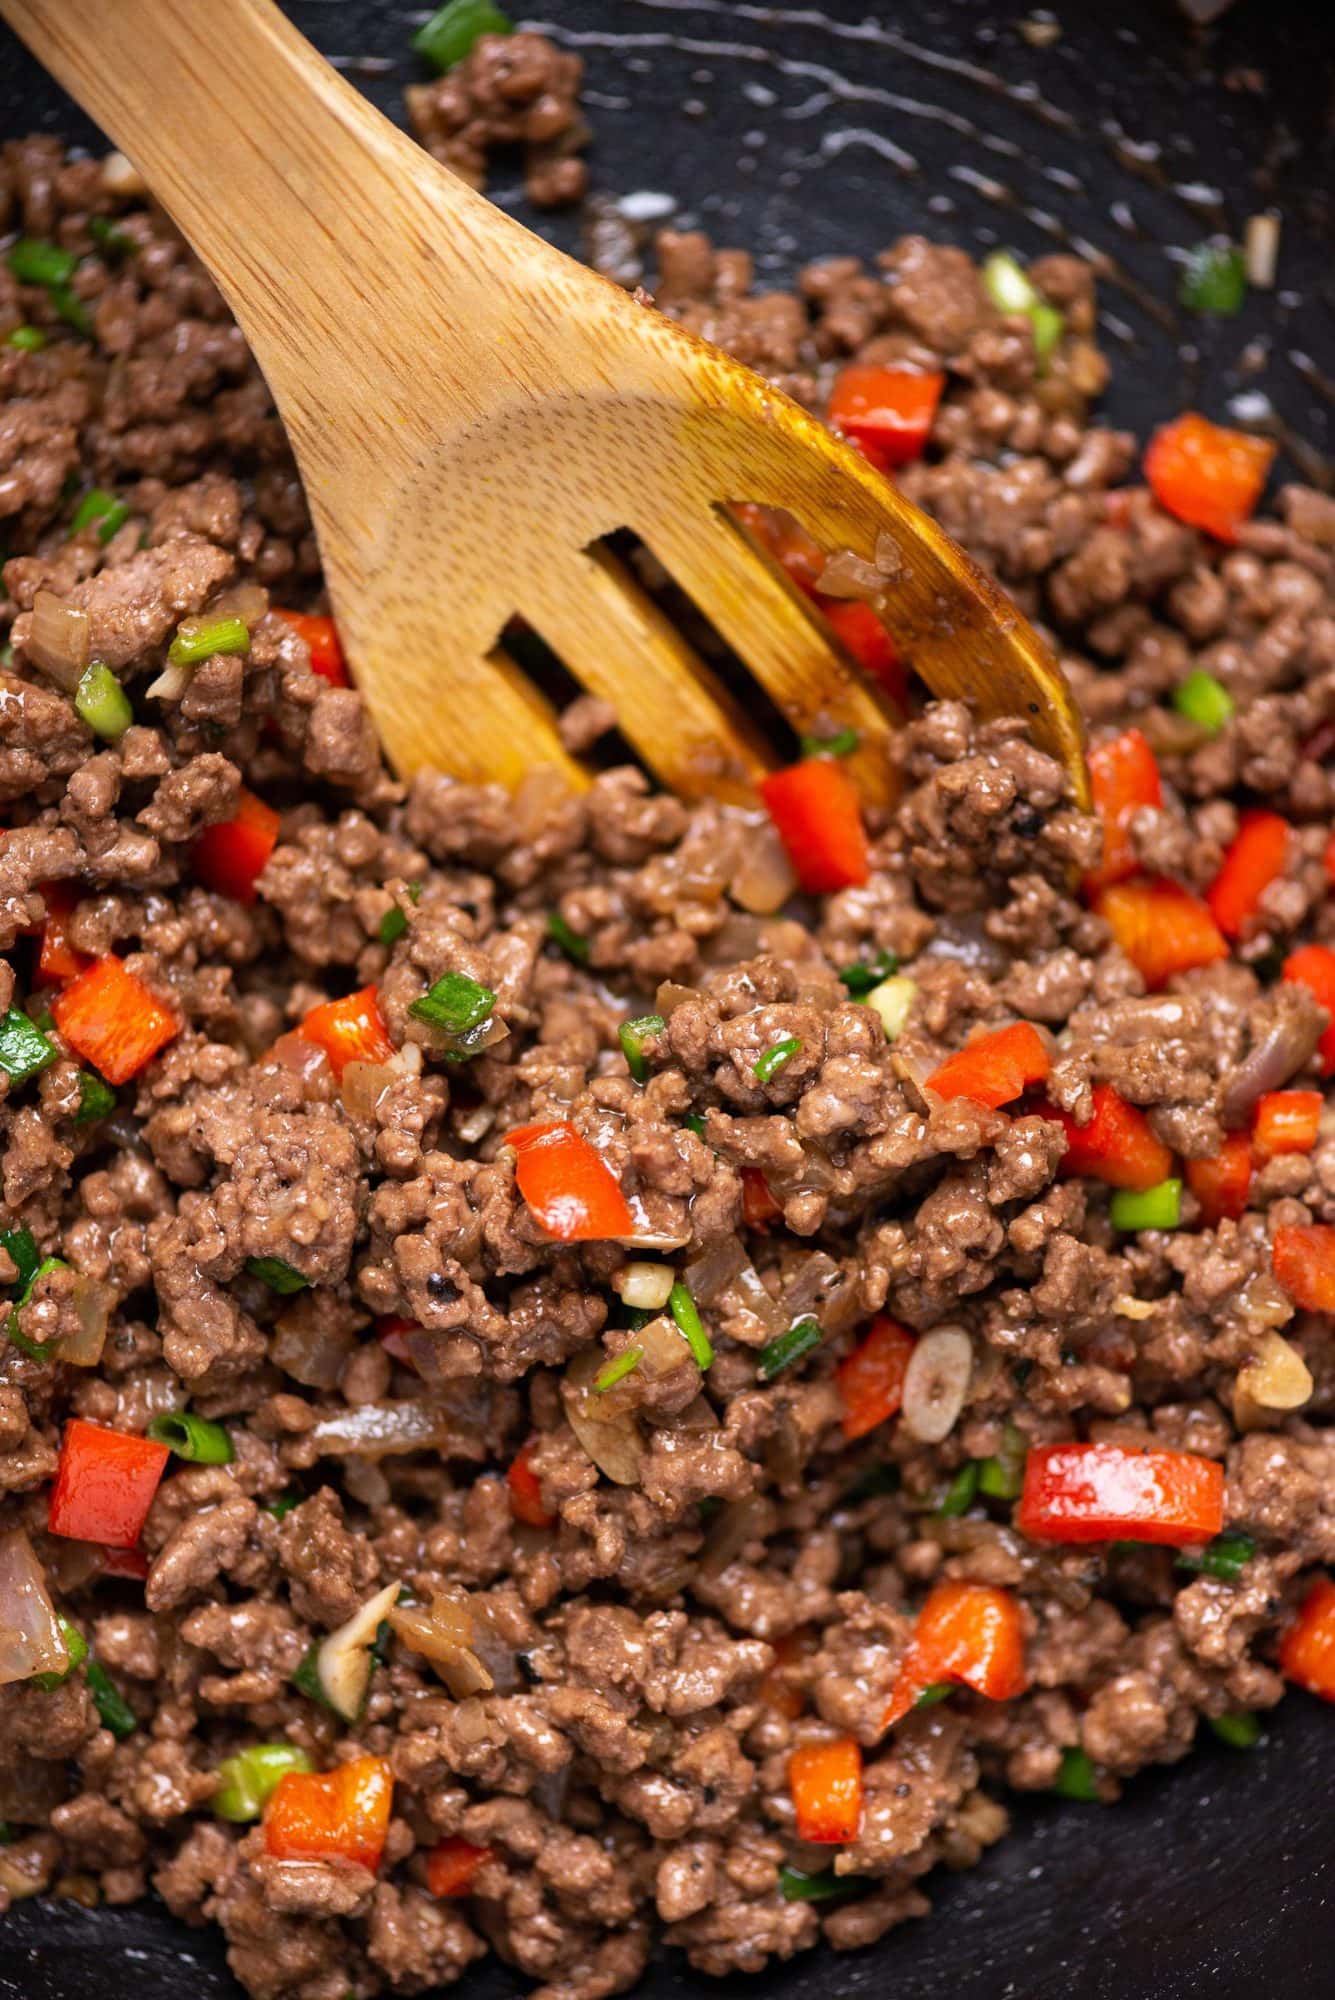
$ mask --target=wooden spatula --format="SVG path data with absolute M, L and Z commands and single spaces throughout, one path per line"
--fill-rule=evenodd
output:
M 514 782 L 535 764 L 552 763 L 583 783 L 549 706 L 499 645 L 512 616 L 527 619 L 584 687 L 614 704 L 624 735 L 663 782 L 684 795 L 744 796 L 777 755 L 753 720 L 606 547 L 607 535 L 629 527 L 692 598 L 798 732 L 860 731 L 864 746 L 853 765 L 869 794 L 885 792 L 885 762 L 868 745 L 892 720 L 804 598 L 752 544 L 727 509 L 745 500 L 791 511 L 825 548 L 871 559 L 884 535 L 898 554 L 891 621 L 902 652 L 937 695 L 967 698 L 984 716 L 1019 713 L 1087 795 L 1079 720 L 1057 663 L 1020 614 L 949 538 L 848 447 L 770 385 L 536 238 L 432 160 L 341 79 L 267 0 L 0 0 L 0 13 L 132 160 L 213 273 L 255 352 L 289 432 L 309 496 L 340 633 L 391 760 L 404 775 L 427 761 L 467 779 Z

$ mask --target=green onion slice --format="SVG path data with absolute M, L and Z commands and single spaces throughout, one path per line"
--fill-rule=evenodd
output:
M 1096 1804 L 1100 1799 L 1095 1768 L 1086 1752 L 1081 1747 L 1068 1747 L 1063 1753 L 1060 1768 L 1052 1787 L 1053 1792 L 1069 1800 Z
M 79 1072 L 80 1102 L 74 1121 L 76 1125 L 84 1125 L 96 1122 L 109 1115 L 115 1109 L 117 1101 L 114 1090 L 100 1077 L 87 1069 Z
M 167 1445 L 175 1455 L 189 1462 L 205 1464 L 225 1464 L 233 1461 L 234 1452 L 230 1435 L 223 1425 L 188 1412 L 164 1412 L 154 1417 L 147 1427 L 146 1435 L 150 1440 Z
M 888 950 L 882 950 L 869 962 L 859 962 L 843 967 L 838 975 L 848 992 L 855 998 L 863 998 L 885 979 L 898 972 L 899 960 L 897 954 Z
M 771 1380 L 821 1344 L 823 1336 L 819 1323 L 813 1317 L 804 1317 L 760 1350 L 758 1361 L 758 1371 L 762 1380 Z
M 302 1503 L 304 1496 L 298 1492 L 290 1492 L 279 1496 L 273 1500 L 262 1503 L 262 1510 L 270 1515 L 276 1520 L 281 1521 L 285 1516 Z
M 1262 1733 L 1261 1721 L 1257 1714 L 1247 1711 L 1241 1711 L 1207 1718 L 1208 1725 L 1217 1738 L 1233 1749 L 1244 1750 L 1254 1748 L 1259 1741 Z
M 0 1068 L 4 1069 L 15 1083 L 22 1083 L 31 1079 L 56 1059 L 57 1049 L 21 1010 L 12 1005 L 0 1019 Z
M 803 735 L 800 739 L 800 748 L 803 758 L 824 757 L 838 758 L 854 754 L 860 745 L 860 733 L 850 726 L 829 737 Z
M 618 1038 L 631 1075 L 636 1083 L 645 1084 L 648 1076 L 648 1065 L 643 1044 L 652 1036 L 662 1033 L 667 1024 L 660 1014 L 650 1013 L 620 1024 Z
M 250 647 L 250 630 L 240 617 L 232 616 L 208 620 L 194 619 L 186 621 L 179 627 L 168 651 L 168 661 L 172 666 L 195 665 L 217 654 L 239 655 L 248 652 Z
M 219 1787 L 211 1801 L 213 1811 L 228 1822 L 241 1823 L 258 1819 L 280 1780 L 290 1772 L 310 1773 L 315 1767 L 309 1753 L 297 1746 L 279 1742 L 254 1745 L 224 1760 L 217 1769 Z
M 845 1898 L 866 1888 L 866 1879 L 855 1876 L 837 1876 L 832 1869 L 812 1875 L 787 1865 L 780 1868 L 779 1886 L 782 1899 L 790 1901 L 828 1901 Z
M 1203 1573 L 1220 1580 L 1235 1582 L 1256 1553 L 1256 1545 L 1252 1537 L 1239 1530 L 1226 1530 L 1198 1551 L 1183 1550 L 1175 1557 L 1175 1567 L 1185 1571 Z
M 1147 1190 L 1116 1189 L 1112 1194 L 1109 1211 L 1113 1227 L 1129 1232 L 1148 1229 L 1173 1230 L 1179 1225 L 1183 1181 L 1177 1177 L 1171 1177 Z
M 695 1135 L 701 1137 L 705 1135 L 706 1123 L 704 1117 L 697 1113 L 687 1113 L 683 1119 L 683 1125 Z
M 405 934 L 408 928 L 408 920 L 402 908 L 396 903 L 381 919 L 378 929 L 379 941 L 386 946 L 391 946 Z M 407 894 L 412 903 L 416 904 L 420 899 L 423 887 L 420 883 L 407 884 Z
M 765 1083 L 785 1067 L 802 1046 L 801 1038 L 791 1035 L 774 1044 L 762 1054 L 753 1067 L 753 1072 L 758 1082 Z
M 29 1293 L 42 1260 L 32 1233 L 25 1226 L 12 1230 L 0 1232 L 0 1243 L 14 1264 L 21 1293 L 25 1296 Z
M 552 910 L 547 914 L 546 925 L 549 936 L 572 962 L 583 965 L 588 962 L 592 948 L 590 941 L 576 933 L 558 910 Z
M 86 1673 L 87 1684 L 102 1723 L 119 1740 L 124 1740 L 138 1728 L 138 1720 L 134 1712 L 99 1661 L 92 1659 L 88 1662 Z
M 66 1648 L 68 1660 L 67 1667 L 61 1672 L 48 1671 L 31 1676 L 30 1684 L 45 1692 L 49 1692 L 64 1684 L 72 1674 L 87 1658 L 89 1651 L 88 1643 L 82 1632 L 69 1621 L 63 1613 L 56 1612 L 56 1621 Z
M 461 1035 L 477 1027 L 491 1015 L 496 1003 L 496 993 L 467 975 L 457 972 L 448 972 L 435 982 L 426 993 L 410 1004 L 408 1011 L 413 1017 L 447 1033 Z
M 21 283 L 40 285 L 49 289 L 66 286 L 76 270 L 79 260 L 78 255 L 46 239 L 22 238 L 13 244 L 7 254 L 6 260 L 10 270 Z
M 592 1387 L 595 1394 L 605 1394 L 633 1372 L 643 1359 L 644 1349 L 639 1346 L 631 1346 L 619 1354 L 609 1359 L 593 1378 Z
M 684 1338 L 697 1365 L 702 1372 L 708 1370 L 714 1359 L 712 1345 L 706 1332 L 697 1306 L 686 1284 L 679 1279 L 673 1285 L 668 1301 L 668 1310 Z
M 944 1681 L 927 1685 L 917 1697 L 913 1705 L 915 1710 L 936 1705 L 948 1699 L 955 1691 L 955 1683 Z
M 513 23 L 488 0 L 448 0 L 413 36 L 412 47 L 443 73 L 456 66 L 469 55 L 479 38 L 485 34 L 507 34 L 512 32 Z
M 135 241 L 127 232 L 121 229 L 108 217 L 95 216 L 89 219 L 88 227 L 90 235 L 104 257 L 111 260 L 128 254 L 136 249 Z
M 74 699 L 75 711 L 96 735 L 112 743 L 118 742 L 134 721 L 133 709 L 118 679 L 103 662 L 93 660 L 83 672 Z
M 1023 1434 L 1008 1421 L 1004 1428 L 1002 1447 L 996 1454 L 980 1462 L 978 1488 L 984 1496 L 1005 1501 L 1018 1499 L 1022 1490 L 1027 1449 L 1027 1442 Z
M 1178 290 L 1179 302 L 1191 311 L 1208 316 L 1235 316 L 1241 309 L 1246 295 L 1246 262 L 1242 250 L 1235 245 L 1205 242 L 1196 247 L 1188 258 Z
M 1236 712 L 1236 704 L 1232 696 L 1219 680 L 1203 669 L 1194 668 L 1173 692 L 1172 701 L 1178 712 L 1201 728 L 1213 739 L 1220 734 Z
M 972 1505 L 978 1493 L 980 1473 L 979 1461 L 967 1461 L 952 1477 L 937 1511 L 938 1515 L 945 1518 L 957 1518 L 964 1515 Z
M 47 343 L 46 334 L 39 328 L 31 325 L 23 324 L 13 329 L 7 337 L 6 344 L 20 351 L 33 352 L 41 351 Z
M 310 1282 L 289 1263 L 278 1257 L 247 1257 L 245 1264 L 246 1270 L 261 1280 L 280 1296 L 289 1296 L 307 1287 Z
M 70 534 L 75 535 L 94 523 L 98 523 L 98 539 L 104 543 L 108 543 L 130 515 L 130 505 L 105 489 L 94 487 L 83 497 L 71 521 Z

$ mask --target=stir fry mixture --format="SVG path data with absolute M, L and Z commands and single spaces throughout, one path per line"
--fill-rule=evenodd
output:
M 750 810 L 679 803 L 611 754 L 581 797 L 535 770 L 514 798 L 426 771 L 405 788 L 385 769 L 326 611 L 304 495 L 265 388 L 216 292 L 122 160 L 75 159 L 38 137 L 0 153 L 0 798 L 0 1173 L 0 1818 L 0 1895 L 126 1904 L 154 1891 L 181 1920 L 221 1925 L 235 1975 L 255 2000 L 354 2000 L 438 1988 L 494 1949 L 551 2000 L 594 2000 L 630 1989 L 660 1938 L 703 1975 L 756 1970 L 818 1941 L 857 1947 L 927 1909 L 932 1870 L 969 1866 L 1006 1831 L 1009 1793 L 1053 1793 L 1109 1811 L 1134 1772 L 1185 1757 L 1202 1730 L 1246 1749 L 1290 1682 L 1335 1700 L 1335 1131 L 1327 1081 L 1335 1068 L 1335 503 L 1292 484 L 1259 516 L 1270 446 L 1171 410 L 1147 450 L 1090 414 L 1105 383 L 1089 270 L 1068 256 L 1023 267 L 907 236 L 872 261 L 812 265 L 789 293 L 756 294 L 747 257 L 684 234 L 659 240 L 657 302 L 803 397 L 964 542 L 1054 637 L 1091 727 L 1094 816 L 1018 724 L 927 701 L 894 642 L 894 581 L 755 511 L 746 524 L 913 719 L 885 745 L 902 778 L 894 812 L 863 810 L 836 740 L 805 746 Z M 539 58 L 495 32 L 433 88 L 434 115 L 480 160 L 482 86 Z M 535 98 L 500 132 L 576 160 Z M 586 698 L 563 721 L 572 746 L 598 748 L 613 718 Z

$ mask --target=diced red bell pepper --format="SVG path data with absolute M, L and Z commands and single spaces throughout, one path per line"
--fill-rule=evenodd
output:
M 1092 1116 L 1083 1127 L 1065 1112 L 1044 1101 L 1038 1107 L 1039 1116 L 1062 1124 L 1067 1142 L 1062 1164 L 1065 1173 L 1100 1179 L 1110 1186 L 1141 1190 L 1156 1186 L 1171 1175 L 1173 1155 L 1154 1135 L 1143 1112 L 1126 1102 L 1110 1085 L 1098 1084 L 1092 1090 Z
M 277 615 L 307 643 L 312 671 L 337 688 L 350 686 L 345 658 L 334 621 L 331 617 L 297 612 L 274 607 Z
M 845 1437 L 851 1441 L 864 1435 L 900 1410 L 905 1376 L 915 1342 L 912 1334 L 885 1315 L 877 1316 L 863 1341 L 837 1366 L 836 1375 L 843 1402 L 842 1426 Z
M 1266 1093 L 1258 1100 L 1254 1119 L 1253 1138 L 1257 1153 L 1264 1159 L 1286 1154 L 1311 1152 L 1317 1141 L 1323 1105 L 1322 1093 L 1314 1090 L 1286 1090 Z
M 398 1316 L 384 1316 L 376 1320 L 376 1332 L 382 1346 L 391 1357 L 402 1365 L 415 1370 L 416 1364 L 407 1343 L 406 1336 L 417 1329 L 417 1322 Z
M 336 1077 L 340 1078 L 346 1066 L 354 1061 L 378 1065 L 388 1064 L 397 1053 L 380 1010 L 376 986 L 368 986 L 344 998 L 320 1004 L 304 1017 L 298 1030 L 300 1037 L 324 1049 Z
M 1027 1453 L 1022 1491 L 1015 1515 L 1016 1526 L 1030 1539 L 1077 1543 L 1123 1539 L 1177 1546 L 1210 1540 L 1223 1529 L 1225 1471 L 1218 1462 L 1190 1452 L 1154 1449 L 1144 1450 L 1109 1442 L 1056 1444 L 1033 1447 Z
M 619 1183 L 592 1146 L 569 1121 L 541 1121 L 510 1131 L 502 1142 L 516 1150 L 515 1178 L 522 1198 L 547 1234 L 563 1242 L 593 1241 L 632 1235 L 635 1223 Z
M 847 770 L 834 758 L 814 757 L 767 776 L 760 785 L 762 796 L 802 884 L 809 893 L 824 894 L 867 883 L 870 871 L 869 851 L 857 790 Z
M 75 1418 L 66 1424 L 54 1485 L 49 1499 L 48 1528 L 52 1534 L 129 1550 L 139 1543 L 143 1527 L 171 1451 L 167 1446 Z
M 440 1841 L 429 1853 L 426 1866 L 428 1888 L 433 1895 L 443 1899 L 469 1894 L 473 1878 L 481 1867 L 493 1858 L 495 1850 L 486 1846 L 477 1846 L 457 1836 Z
M 1163 807 L 1162 779 L 1154 752 L 1141 731 L 1132 727 L 1114 739 L 1095 745 L 1089 753 L 1088 764 L 1095 811 L 1101 823 L 1105 842 L 1101 864 L 1087 875 L 1083 885 L 1087 895 L 1136 872 L 1137 864 L 1129 824 L 1134 813 L 1145 808 Z
M 1323 1076 L 1335 1074 L 1335 950 L 1322 945 L 1310 944 L 1295 950 L 1284 962 L 1281 973 L 1282 980 L 1307 986 L 1319 1003 L 1333 1017 L 1321 1036 L 1318 1048 Z
M 1223 1219 L 1239 1220 L 1247 1208 L 1253 1171 L 1251 1142 L 1245 1133 L 1231 1133 L 1226 1136 L 1220 1152 L 1212 1158 L 1188 1160 L 1185 1165 L 1186 1179 L 1201 1208 L 1203 1221 L 1211 1226 Z
M 1207 905 L 1179 884 L 1163 877 L 1111 883 L 1094 897 L 1093 910 L 1108 923 L 1120 948 L 1136 967 L 1151 992 L 1161 988 L 1172 977 L 1227 957 L 1228 947 Z
M 180 1033 L 181 1021 L 115 954 L 108 954 L 92 963 L 56 995 L 52 1002 L 52 1015 L 63 1038 L 112 1085 L 129 1081 L 156 1053 Z
M 740 1171 L 743 1223 L 749 1229 L 765 1232 L 773 1222 L 782 1218 L 784 1210 L 772 1193 L 762 1169 L 744 1166 Z
M 191 852 L 191 870 L 203 885 L 244 904 L 254 903 L 257 892 L 256 883 L 276 845 L 280 823 L 279 814 L 256 795 L 244 788 L 239 795 L 237 813 L 231 820 L 209 826 L 201 833 Z
M 893 639 L 881 620 L 868 604 L 854 600 L 841 600 L 818 593 L 818 601 L 823 615 L 832 628 L 836 637 L 865 673 L 872 679 L 901 707 L 907 702 L 908 676 Z
M 374 1871 L 379 1867 L 390 1820 L 394 1780 L 389 1758 L 367 1754 L 324 1773 L 287 1772 L 279 1781 L 264 1808 L 263 1827 L 266 1852 L 280 1860 L 344 1860 Z
M 855 363 L 842 368 L 834 381 L 827 412 L 827 421 L 859 446 L 876 469 L 887 470 L 921 458 L 929 438 L 932 424 L 946 382 L 943 371 L 917 372 L 877 364 Z
M 797 1720 L 805 1711 L 806 1703 L 802 1690 L 783 1675 L 782 1669 L 796 1662 L 811 1649 L 800 1631 L 790 1631 L 773 1640 L 774 1664 L 758 1684 L 757 1697 L 764 1706 L 791 1720 Z
M 1241 816 L 1238 833 L 1227 851 L 1220 869 L 1205 897 L 1219 929 L 1230 939 L 1240 938 L 1269 884 L 1283 874 L 1288 856 L 1291 831 L 1288 822 L 1274 812 L 1250 811 Z
M 943 1682 L 959 1683 L 990 1700 L 1010 1700 L 1026 1689 L 1023 1616 L 1017 1598 L 1000 1587 L 967 1581 L 949 1580 L 935 1585 L 922 1607 L 899 1670 L 883 1728 L 903 1718 L 927 1687 Z
M 69 943 L 67 933 L 68 922 L 81 898 L 71 884 L 62 881 L 43 885 L 41 891 L 46 913 L 40 929 L 40 945 L 34 983 L 38 985 L 61 984 L 76 977 L 90 962 L 86 955 L 78 951 Z
M 818 597 L 818 579 L 824 570 L 827 558 L 821 547 L 795 519 L 777 510 L 750 503 L 736 503 L 732 510 L 736 519 L 785 571 L 792 582 L 808 596 Z
M 1145 453 L 1143 471 L 1159 505 L 1175 517 L 1225 542 L 1235 542 L 1238 528 L 1251 516 L 1265 484 L 1277 448 L 1272 442 L 1214 424 L 1196 413 L 1187 413 L 1155 432 Z
M 104 1547 L 101 1558 L 101 1573 L 105 1576 L 143 1581 L 147 1578 L 150 1565 L 145 1551 L 139 1544 L 127 1549 Z
M 1323 1224 L 1283 1225 L 1275 1229 L 1272 1245 L 1272 1269 L 1279 1282 L 1299 1306 L 1311 1311 L 1335 1313 L 1335 1226 Z
M 796 1833 L 805 1841 L 822 1844 L 841 1844 L 857 1839 L 864 1806 L 861 1749 L 851 1736 L 830 1741 L 799 1744 L 789 1757 L 789 1787 L 795 1809 Z
M 512 1514 L 521 1522 L 537 1528 L 550 1528 L 557 1518 L 547 1510 L 543 1502 L 540 1483 L 531 1463 L 531 1455 L 537 1437 L 530 1437 L 510 1464 L 506 1476 Z
M 1335 1582 L 1323 1575 L 1312 1584 L 1295 1619 L 1282 1638 L 1278 1655 L 1279 1666 L 1286 1678 L 1326 1701 L 1335 1702 Z
M 993 1109 L 1015 1101 L 1030 1086 L 1045 1081 L 1051 1070 L 1051 1056 L 1047 1045 L 1032 1024 L 1021 1022 L 977 1036 L 961 1050 L 948 1058 L 926 1078 L 926 1087 L 946 1099 L 964 1098 Z

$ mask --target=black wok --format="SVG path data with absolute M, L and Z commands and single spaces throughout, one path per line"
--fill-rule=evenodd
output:
M 1116 369 L 1106 415 L 1141 432 L 1190 403 L 1226 421 L 1233 398 L 1274 424 L 1309 477 L 1321 477 L 1332 449 L 1332 84 L 1335 79 L 1335 10 L 1246 0 L 1206 32 L 1191 30 L 1169 0 L 1066 0 L 1054 14 L 979 0 L 772 6 L 713 0 L 548 0 L 542 18 L 587 61 L 595 186 L 612 193 L 647 190 L 675 198 L 675 217 L 757 252 L 762 275 L 783 279 L 807 256 L 872 250 L 913 228 L 977 249 L 1002 241 L 1031 256 L 1066 241 L 1106 255 L 1103 337 Z M 655 2000 L 722 2000 L 763 1991 L 768 2000 L 854 2000 L 899 1990 L 915 2000 L 1234 2000 L 1329 1993 L 1335 1964 L 1331 1716 L 1294 1694 L 1247 1756 L 1208 1745 L 1174 1770 L 1140 1777 L 1115 1809 L 1018 1801 L 1016 1831 L 973 1873 L 932 1883 L 934 1914 L 854 1957 L 809 1956 L 750 1980 L 705 1983 L 673 1956 L 656 1965 L 644 1991 Z M 0 1923 L 0 1995 L 6 2000 L 208 2000 L 237 1995 L 217 1938 L 178 1927 L 159 1904 L 90 1913 L 71 1905 L 20 1906 Z M 1279 286 L 1230 322 L 1185 321 L 1174 308 L 1177 252 L 1269 205 L 1283 213 Z M 383 107 L 397 113 L 415 12 L 375 0 L 299 0 L 289 12 Z M 91 142 L 92 130 L 0 28 L 0 136 L 41 128 Z M 522 1987 L 494 1966 L 454 1990 L 464 2000 L 492 2000 Z M 522 213 L 515 172 L 499 171 L 492 192 Z M 580 224 L 564 217 L 543 226 L 575 249 Z

